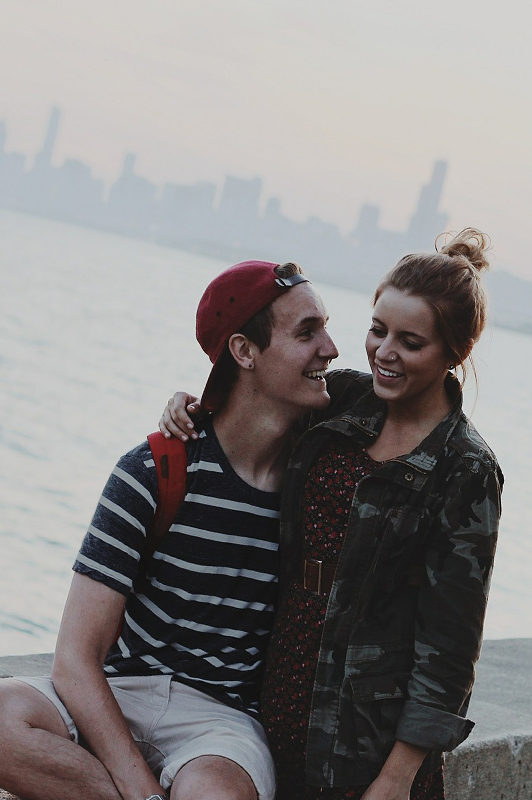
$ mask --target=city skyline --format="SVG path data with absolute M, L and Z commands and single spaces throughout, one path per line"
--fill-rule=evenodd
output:
M 448 216 L 439 209 L 448 165 L 444 160 L 435 161 L 429 182 L 423 186 L 407 227 L 402 231 L 391 231 L 381 225 L 381 206 L 373 203 L 363 204 L 349 234 L 344 236 L 337 225 L 311 214 L 304 222 L 297 222 L 284 214 L 280 197 L 263 197 L 263 180 L 259 176 L 249 179 L 227 174 L 220 188 L 215 182 L 199 180 L 191 184 L 166 183 L 159 185 L 136 172 L 136 153 L 125 153 L 119 178 L 109 186 L 94 176 L 90 165 L 79 159 L 66 158 L 60 166 L 54 165 L 55 150 L 62 119 L 62 112 L 54 105 L 44 130 L 42 144 L 35 156 L 7 149 L 8 123 L 0 119 L 0 204 L 15 209 L 102 229 L 233 260 L 259 255 L 276 260 L 294 258 L 305 264 L 318 278 L 369 291 L 380 275 L 408 249 L 431 249 L 436 235 L 445 229 Z
M 91 166 L 79 159 L 66 158 L 60 166 L 54 166 L 55 146 L 61 122 L 61 111 L 53 106 L 46 126 L 41 146 L 33 158 L 21 152 L 6 150 L 7 130 L 5 121 L 0 120 L 0 206 L 150 241 L 219 258 L 226 263 L 257 257 L 278 261 L 298 260 L 313 279 L 371 294 L 384 273 L 407 251 L 433 249 L 435 236 L 447 227 L 448 215 L 439 209 L 448 167 L 444 160 L 434 162 L 430 180 L 420 188 L 417 204 L 403 231 L 386 229 L 381 222 L 381 207 L 374 203 L 362 203 L 356 222 L 346 237 L 337 226 L 312 215 L 300 223 L 283 214 L 280 197 L 270 197 L 263 202 L 263 182 L 259 176 L 249 179 L 227 174 L 220 187 L 214 181 L 198 180 L 190 185 L 168 181 L 160 185 L 136 173 L 136 154 L 126 152 L 118 179 L 107 187 L 102 179 L 93 177 Z M 532 282 L 500 269 L 485 276 L 484 282 L 490 296 L 491 320 L 498 325 L 532 335 Z
M 532 274 L 528 236 L 530 213 L 530 157 L 532 52 L 528 43 L 532 6 L 524 0 L 510 0 L 502 6 L 450 0 L 444 5 L 411 0 L 399 5 L 389 0 L 336 0 L 333 11 L 318 0 L 227 0 L 222 5 L 205 0 L 154 0 L 149 5 L 141 0 L 78 0 L 75 6 L 63 0 L 37 2 L 0 0 L 3 12 L 0 30 L 0 113 L 9 120 L 9 148 L 32 154 L 41 147 L 43 122 L 53 104 L 65 111 L 57 139 L 55 165 L 72 158 L 92 165 L 93 176 L 115 183 L 124 152 L 137 154 L 135 172 L 160 185 L 166 182 L 189 185 L 201 180 L 218 186 L 217 202 L 226 174 L 250 180 L 259 173 L 263 182 L 263 197 L 281 197 L 283 215 L 302 224 L 310 215 L 337 225 L 344 236 L 351 232 L 360 207 L 365 203 L 382 205 L 380 228 L 405 231 L 416 200 L 415 188 L 428 181 L 433 160 L 442 159 L 453 165 L 446 177 L 442 208 L 450 212 L 449 228 L 454 231 L 472 225 L 491 235 L 493 265 L 530 279 Z

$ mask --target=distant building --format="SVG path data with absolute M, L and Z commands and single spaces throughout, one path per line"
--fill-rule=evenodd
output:
M 215 184 L 207 182 L 198 182 L 193 185 L 183 185 L 172 183 L 166 183 L 163 187 L 157 215 L 155 228 L 157 240 L 169 244 L 181 245 L 211 239 L 214 225 L 214 200 L 217 188 Z
M 92 176 L 90 167 L 77 159 L 67 159 L 58 172 L 57 179 L 57 191 L 55 209 L 57 215 L 67 220 L 82 222 L 88 224 L 99 225 L 103 223 L 102 205 L 104 189 L 104 181 L 95 179 Z
M 56 142 L 60 119 L 60 110 L 53 106 L 46 131 L 42 150 L 36 156 L 34 164 L 34 171 L 44 171 L 49 169 L 52 165 L 52 157 Z
M 4 121 L 0 121 L 0 204 L 14 208 L 23 208 L 23 194 L 24 172 L 26 157 L 24 154 L 13 152 L 6 152 L 7 133 L 6 126 Z
M 411 218 L 407 233 L 407 239 L 411 244 L 413 249 L 423 249 L 428 248 L 433 249 L 434 241 L 438 234 L 445 230 L 448 220 L 448 215 L 439 211 L 439 208 L 448 166 L 447 161 L 439 160 L 434 163 L 432 176 L 430 182 L 421 188 L 418 205 Z
M 202 180 L 190 185 L 166 182 L 161 188 L 135 172 L 136 156 L 132 152 L 125 155 L 121 174 L 110 189 L 108 200 L 104 202 L 104 183 L 93 177 L 90 166 L 77 159 L 68 159 L 58 168 L 53 162 L 61 118 L 60 109 L 53 107 L 41 147 L 30 169 L 26 171 L 26 156 L 20 153 L 6 152 L 7 133 L 5 123 L 0 121 L 0 204 L 46 216 L 114 231 L 216 256 L 232 261 L 261 256 L 276 261 L 296 260 L 317 279 L 372 292 L 379 279 L 406 252 L 432 248 L 435 236 L 447 226 L 447 215 L 439 210 L 448 167 L 444 160 L 436 161 L 429 182 L 422 187 L 417 206 L 405 231 L 392 231 L 380 227 L 381 210 L 378 205 L 364 203 L 352 234 L 344 236 L 337 226 L 311 215 L 302 224 L 282 214 L 280 198 L 268 198 L 263 215 L 260 210 L 262 183 L 261 177 L 245 179 L 230 175 L 225 178 L 217 209 L 215 205 L 216 185 Z
M 107 207 L 106 220 L 106 226 L 126 234 L 141 237 L 149 237 L 152 229 L 152 223 L 156 215 L 156 200 L 157 186 L 145 178 L 135 175 L 134 170 L 136 158 L 134 154 L 129 153 L 125 156 L 122 173 L 119 178 L 112 186 Z
M 233 176 L 227 176 L 224 182 L 219 205 L 217 219 L 217 228 L 218 238 L 222 238 L 233 246 L 250 243 L 254 237 L 259 215 L 259 203 L 262 186 L 262 180 L 258 177 L 248 180 L 241 179 Z

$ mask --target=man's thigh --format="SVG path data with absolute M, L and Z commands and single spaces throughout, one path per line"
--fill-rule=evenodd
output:
M 129 726 L 133 737 L 148 764 L 165 789 L 169 788 L 180 769 L 193 760 L 206 756 L 218 756 L 234 763 L 248 774 L 261 800 L 271 800 L 275 793 L 275 771 L 263 729 L 259 722 L 245 713 L 232 708 L 190 687 L 172 680 L 170 676 L 154 675 L 150 676 L 125 676 L 108 678 L 109 684 Z M 79 742 L 79 735 L 73 719 L 56 693 L 51 678 L 21 678 L 20 680 L 39 690 L 57 709 L 71 740 Z
M 68 711 L 56 693 L 52 680 L 48 677 L 23 677 L 2 680 L 2 690 L 7 692 L 5 702 L 16 703 L 19 709 L 17 717 L 22 714 L 25 721 L 33 727 L 42 729 L 76 742 L 78 741 L 78 733 L 73 720 Z
M 151 731 L 142 726 L 146 750 L 140 745 L 148 762 L 165 789 L 171 786 L 177 774 L 186 764 L 206 756 L 217 756 L 237 765 L 236 775 L 242 770 L 250 777 L 260 800 L 270 800 L 275 794 L 274 767 L 262 726 L 256 719 L 184 684 L 170 680 L 165 676 L 154 676 L 150 694 L 143 692 L 139 703 L 132 692 L 121 701 L 121 692 L 117 685 L 122 679 L 111 678 L 110 682 L 135 738 L 139 740 L 141 732 L 134 717 L 143 716 L 142 703 L 149 703 L 152 709 L 157 707 L 157 714 L 153 717 Z M 155 765 L 156 753 L 161 754 L 161 760 Z

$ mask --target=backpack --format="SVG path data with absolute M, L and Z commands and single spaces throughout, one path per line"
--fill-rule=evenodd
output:
M 152 557 L 159 543 L 171 526 L 186 494 L 187 466 L 187 457 L 185 445 L 181 440 L 175 437 L 167 439 L 159 432 L 154 432 L 147 437 L 155 464 L 157 474 L 158 492 L 157 506 L 154 517 L 146 533 L 144 548 L 140 558 L 135 582 L 140 582 L 145 576 Z
M 134 583 L 137 587 L 146 575 L 152 556 L 161 540 L 168 532 L 183 501 L 186 493 L 187 471 L 187 457 L 185 445 L 180 439 L 174 437 L 167 439 L 159 432 L 154 432 L 147 437 L 155 464 L 157 474 L 158 490 L 158 498 L 155 514 L 147 531 L 143 551 L 140 558 Z M 113 641 L 115 645 L 121 634 L 124 622 L 125 608 Z

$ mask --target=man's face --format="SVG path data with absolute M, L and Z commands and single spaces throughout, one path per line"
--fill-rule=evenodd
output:
M 261 353 L 257 350 L 254 361 L 254 389 L 257 401 L 264 397 L 270 409 L 276 405 L 280 412 L 295 417 L 310 410 L 326 407 L 330 400 L 326 387 L 324 376 L 330 361 L 338 356 L 338 351 L 326 329 L 328 318 L 322 299 L 309 283 L 302 283 L 290 289 L 272 304 L 274 320 L 270 345 Z

